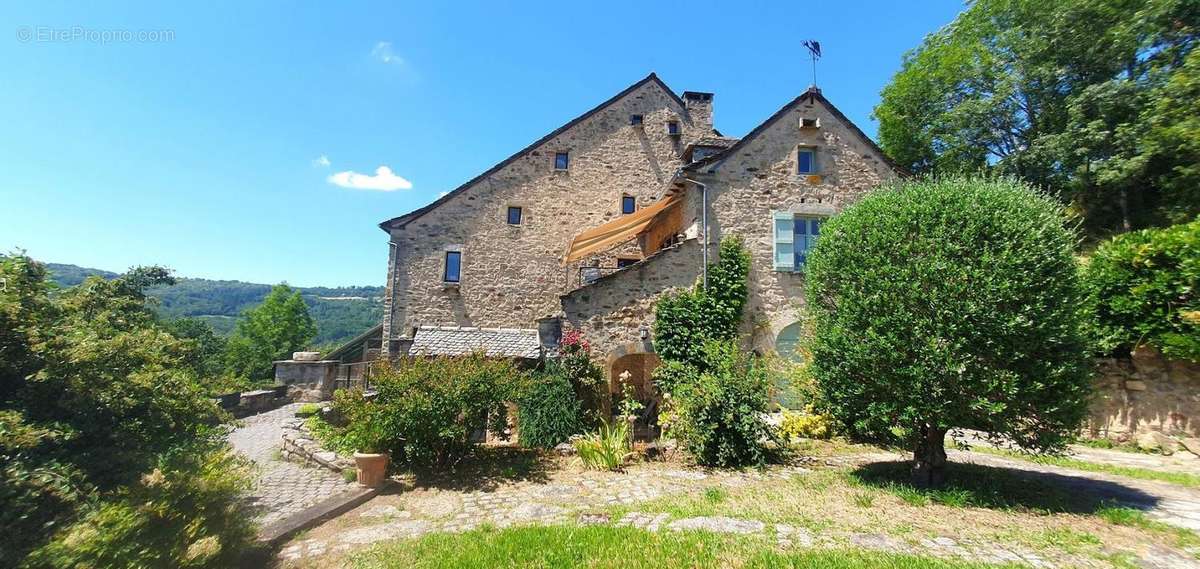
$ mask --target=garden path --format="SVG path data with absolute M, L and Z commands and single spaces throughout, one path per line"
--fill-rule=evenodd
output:
M 354 484 L 345 482 L 341 476 L 326 469 L 309 467 L 285 461 L 279 457 L 283 424 L 295 418 L 295 412 L 303 404 L 293 403 L 276 409 L 241 419 L 235 429 L 230 432 L 228 439 L 235 450 L 252 460 L 257 467 L 255 484 L 249 498 L 260 515 L 259 522 L 265 526 L 314 505 L 323 500 L 352 488 Z

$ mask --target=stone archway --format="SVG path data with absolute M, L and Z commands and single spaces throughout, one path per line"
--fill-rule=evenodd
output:
M 661 361 L 648 341 L 624 345 L 611 353 L 607 359 L 608 396 L 606 400 L 609 406 L 608 415 L 616 414 L 617 406 L 622 397 L 622 374 L 628 374 L 628 382 L 632 385 L 637 398 L 644 406 L 635 423 L 635 438 L 640 439 L 654 438 L 658 435 L 657 422 L 658 410 L 661 404 L 661 396 L 652 381 L 652 374 Z

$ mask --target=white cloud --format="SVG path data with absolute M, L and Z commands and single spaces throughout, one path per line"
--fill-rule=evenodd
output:
M 386 64 L 393 65 L 402 65 L 405 63 L 403 59 L 393 51 L 391 42 L 380 41 L 376 43 L 370 54 L 372 57 Z
M 327 168 L 332 164 L 326 155 L 322 155 L 312 161 L 313 166 L 318 167 Z
M 407 190 L 413 187 L 411 182 L 404 178 L 397 175 L 387 166 L 380 166 L 375 171 L 375 175 L 363 174 L 352 171 L 344 171 L 333 174 L 328 177 L 328 181 L 333 184 L 344 188 L 366 190 L 386 191 Z

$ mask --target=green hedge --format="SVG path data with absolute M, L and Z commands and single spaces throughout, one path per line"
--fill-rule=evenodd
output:
M 523 389 L 518 402 L 518 438 L 522 446 L 533 448 L 551 448 L 565 441 L 572 435 L 583 433 L 584 427 L 581 418 L 581 403 L 570 380 L 562 366 L 556 363 L 548 363 L 546 370 L 535 375 Z
M 1171 357 L 1200 361 L 1200 220 L 1163 229 L 1142 230 L 1121 235 L 1101 245 L 1086 265 L 1085 279 L 1095 307 L 1095 335 L 1099 351 L 1108 354 L 1125 354 L 1140 343 L 1148 343 Z

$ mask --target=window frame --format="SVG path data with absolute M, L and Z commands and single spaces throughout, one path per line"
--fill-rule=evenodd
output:
M 630 125 L 635 127 L 639 127 L 644 126 L 644 121 L 645 119 L 643 114 L 630 114 Z
M 570 155 L 569 151 L 562 151 L 560 152 L 555 152 L 554 159 L 554 169 L 557 171 L 568 171 L 570 164 Z M 561 156 L 562 160 L 562 166 L 559 165 Z
M 818 174 L 817 159 L 817 148 L 809 146 L 802 146 L 797 148 L 796 167 L 797 165 L 797 175 L 803 176 L 814 175 Z M 809 154 L 809 169 L 806 171 L 801 169 L 801 156 L 805 154 Z
M 828 219 L 828 216 L 814 213 L 799 213 L 786 210 L 772 212 L 772 267 L 775 272 L 803 273 L 807 260 L 807 255 L 815 245 L 820 236 L 820 229 Z M 803 233 L 797 233 L 796 228 L 798 220 L 805 220 L 805 227 Z M 816 232 L 812 231 L 812 222 L 816 222 Z M 804 257 L 802 262 L 798 257 Z
M 621 215 L 630 215 L 636 212 L 638 210 L 636 197 L 628 194 L 623 194 L 620 203 L 620 209 Z M 625 210 L 625 206 L 627 202 L 632 204 L 632 208 L 628 211 Z
M 523 206 L 509 205 L 506 210 L 506 221 L 509 226 L 519 226 L 523 225 L 524 218 L 523 215 Z M 513 220 L 513 215 L 515 209 L 517 219 L 515 223 Z
M 462 259 L 463 255 L 461 250 L 445 250 L 443 256 L 443 261 L 442 282 L 446 284 L 460 284 L 462 275 Z M 450 259 L 453 254 L 456 258 L 456 272 L 454 280 L 450 280 Z
M 680 125 L 679 121 L 667 121 L 667 132 L 668 136 L 679 136 L 681 133 Z

